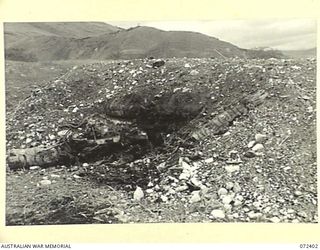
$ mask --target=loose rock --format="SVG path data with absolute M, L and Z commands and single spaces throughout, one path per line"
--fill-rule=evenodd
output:
M 266 141 L 267 137 L 266 135 L 262 134 L 256 134 L 255 136 L 255 140 L 257 143 L 261 143 L 265 141 Z
M 144 197 L 144 193 L 142 189 L 138 186 L 137 187 L 135 191 L 134 190 L 133 198 L 134 200 L 139 201 Z
M 264 146 L 261 144 L 256 144 L 256 145 L 252 147 L 252 151 L 260 151 L 264 149 Z
M 269 220 L 274 223 L 279 223 L 280 221 L 281 220 L 277 217 L 273 217 Z
M 229 192 L 224 188 L 220 188 L 218 191 L 218 195 L 220 196 L 225 195 Z
M 201 191 L 195 191 L 191 193 L 193 194 L 192 195 L 190 199 L 190 203 L 195 203 L 201 201 L 200 192 Z
M 225 212 L 222 210 L 218 209 L 214 209 L 213 211 L 212 209 L 211 216 L 215 218 L 219 218 L 221 219 L 225 218 Z
M 240 167 L 237 165 L 227 165 L 229 166 L 225 166 L 225 168 L 228 173 L 232 173 L 240 170 Z
M 40 184 L 44 186 L 52 184 L 51 183 L 51 181 L 46 179 L 44 180 L 42 180 L 41 179 Z

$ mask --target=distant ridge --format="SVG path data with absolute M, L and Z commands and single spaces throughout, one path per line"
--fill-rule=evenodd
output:
M 265 51 L 261 53 L 257 50 L 253 51 L 240 48 L 230 43 L 200 33 L 187 31 L 165 31 L 150 27 L 140 26 L 124 29 L 101 22 L 54 22 L 50 23 L 5 23 L 4 27 L 5 47 L 5 56 L 7 60 L 30 61 L 72 60 L 79 59 L 129 59 L 151 57 L 159 58 L 180 57 L 188 57 L 201 58 L 205 57 L 214 58 L 230 58 L 234 57 L 245 58 L 256 58 L 285 57 L 281 52 Z
M 317 52 L 316 48 L 310 48 L 312 49 L 298 50 L 282 50 L 281 52 L 285 55 L 291 58 L 316 58 L 317 56 Z

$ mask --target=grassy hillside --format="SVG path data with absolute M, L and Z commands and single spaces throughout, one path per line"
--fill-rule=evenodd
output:
M 32 61 L 36 61 L 84 59 L 109 59 L 142 58 L 150 56 L 159 57 L 210 57 L 219 58 L 238 57 L 242 58 L 246 55 L 240 48 L 224 41 L 195 32 L 173 31 L 168 32 L 153 28 L 147 27 L 138 27 L 125 30 L 121 30 L 116 27 L 106 27 L 101 24 L 92 24 L 93 29 L 89 31 L 91 28 L 90 24 L 85 25 L 77 23 L 71 24 L 65 24 L 49 23 L 39 24 L 6 24 L 5 29 L 5 36 L 6 58 L 10 60 Z
M 283 50 L 282 53 L 290 58 L 316 58 L 317 54 L 316 48 L 310 48 L 312 49 L 302 50 Z

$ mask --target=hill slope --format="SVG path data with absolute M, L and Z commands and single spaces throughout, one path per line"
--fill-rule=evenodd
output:
M 316 58 L 317 54 L 316 48 L 310 48 L 312 49 L 300 50 L 286 50 L 282 51 L 283 54 L 291 58 Z
M 228 58 L 232 57 L 247 58 L 281 58 L 285 57 L 281 52 L 253 50 L 242 49 L 230 43 L 197 32 L 177 31 L 165 31 L 149 27 L 139 26 L 128 29 L 123 29 L 104 23 L 88 23 L 74 22 L 72 23 L 6 23 L 4 27 L 5 29 L 5 51 L 6 59 L 20 61 L 40 61 L 63 60 L 86 59 L 132 59 L 149 57 L 164 58 L 180 57 L 199 58 Z
M 5 38 L 6 58 L 12 60 L 32 61 L 43 60 L 91 59 L 95 59 L 142 58 L 147 56 L 164 57 L 245 57 L 245 53 L 238 47 L 224 41 L 195 32 L 175 31 L 164 31 L 148 27 L 138 27 L 125 30 L 120 29 L 107 24 L 99 23 L 5 23 Z

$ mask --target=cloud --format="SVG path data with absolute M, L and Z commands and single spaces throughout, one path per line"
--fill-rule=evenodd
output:
M 218 38 L 225 41 L 230 42 L 242 48 L 265 47 L 270 47 L 278 49 L 308 49 L 316 46 L 316 21 L 309 19 L 287 19 L 283 20 L 279 19 L 273 20 L 220 20 L 214 21 L 210 20 L 198 21 L 145 21 L 123 22 L 108 22 L 111 24 L 126 28 L 132 27 L 137 25 L 154 27 L 164 30 L 180 30 L 200 32 L 201 33 Z

